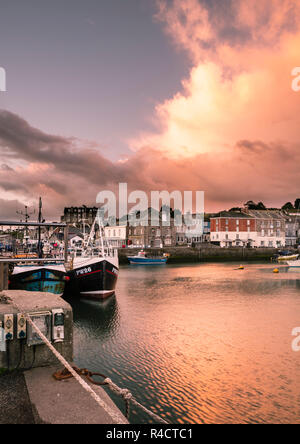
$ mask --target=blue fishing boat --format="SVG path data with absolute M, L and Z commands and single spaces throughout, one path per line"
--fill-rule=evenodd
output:
M 18 265 L 13 268 L 13 270 L 10 276 L 9 288 L 13 290 L 20 290 L 42 292 L 47 292 L 57 294 L 62 294 L 64 291 L 66 280 L 66 270 L 64 264 L 47 264 L 39 266 L 37 265 Z
M 16 290 L 20 290 L 40 292 L 47 292 L 57 294 L 63 294 L 66 282 L 69 278 L 66 274 L 66 270 L 64 264 L 64 260 L 51 258 L 47 259 L 43 259 L 43 251 L 41 239 L 41 227 L 58 226 L 60 225 L 53 223 L 45 224 L 42 215 L 42 201 L 40 197 L 39 204 L 39 216 L 37 224 L 28 222 L 18 224 L 27 228 L 30 225 L 38 227 L 38 239 L 37 258 L 18 255 L 11 259 L 11 267 L 9 281 L 9 289 Z M 9 222 L 4 222 L 5 226 L 9 224 Z
M 129 263 L 135 265 L 163 265 L 167 263 L 168 258 L 165 254 L 163 257 L 153 256 L 148 255 L 145 251 L 141 251 L 135 256 L 127 256 Z

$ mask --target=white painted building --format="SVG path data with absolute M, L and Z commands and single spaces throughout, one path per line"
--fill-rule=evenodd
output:
M 250 210 L 246 212 L 221 212 L 211 220 L 211 242 L 224 247 L 240 246 L 255 247 L 268 247 L 277 248 L 285 246 L 285 219 L 279 212 L 266 210 Z
M 105 237 L 113 247 L 122 248 L 124 245 L 127 246 L 128 240 L 128 226 L 124 225 L 120 226 L 116 225 L 118 226 L 108 226 L 104 227 L 104 231 Z

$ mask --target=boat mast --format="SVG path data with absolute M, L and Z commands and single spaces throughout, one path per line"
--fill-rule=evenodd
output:
M 43 254 L 42 250 L 41 235 L 41 228 L 39 225 L 38 230 L 38 257 L 41 258 L 42 258 Z M 42 200 L 40 196 L 39 201 L 39 207 L 38 222 L 41 223 L 42 223 Z
M 100 233 L 100 238 L 102 254 L 103 258 L 105 256 L 104 245 L 103 236 L 103 232 L 102 230 L 104 229 L 103 224 L 103 220 L 100 214 L 100 209 L 98 209 L 96 219 L 95 217 L 95 221 L 97 219 L 98 220 L 98 224 Z

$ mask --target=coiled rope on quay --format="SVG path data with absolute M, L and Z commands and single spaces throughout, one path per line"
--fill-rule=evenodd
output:
M 111 380 L 100 373 L 91 372 L 86 369 L 80 369 L 76 367 L 72 367 L 61 354 L 60 354 L 32 320 L 28 314 L 23 315 L 32 327 L 33 327 L 40 337 L 59 361 L 64 367 L 64 370 L 55 373 L 53 377 L 58 380 L 68 379 L 72 377 L 80 384 L 82 388 L 86 390 L 100 407 L 104 409 L 107 414 L 118 424 L 128 424 L 124 421 L 124 417 L 115 411 L 105 403 L 83 378 L 82 376 L 86 377 L 88 381 L 98 386 L 107 386 L 115 393 L 124 399 L 126 406 L 126 417 L 129 418 L 130 410 L 130 403 L 138 407 L 150 416 L 154 420 L 159 423 L 168 424 L 168 422 L 148 409 L 136 400 L 132 394 L 128 389 L 122 389 Z M 103 382 L 97 382 L 93 380 L 93 376 L 100 376 L 104 378 Z

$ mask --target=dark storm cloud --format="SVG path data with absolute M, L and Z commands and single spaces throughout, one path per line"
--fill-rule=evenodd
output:
M 276 144 L 269 144 L 259 141 L 243 140 L 238 142 L 233 152 L 213 153 L 196 154 L 184 159 L 174 159 L 163 153 L 148 147 L 144 147 L 124 162 L 109 162 L 97 149 L 85 148 L 85 143 L 58 136 L 52 136 L 34 128 L 18 116 L 3 110 L 0 114 L 0 155 L 6 153 L 13 163 L 17 161 L 18 165 L 12 168 L 4 163 L 0 170 L 0 189 L 16 196 L 16 200 L 2 199 L 0 203 L 0 214 L 6 218 L 15 216 L 15 208 L 23 206 L 19 200 L 25 199 L 32 202 L 42 195 L 44 202 L 45 216 L 51 219 L 58 218 L 64 206 L 85 204 L 95 205 L 98 192 L 106 189 L 117 191 L 119 182 L 127 182 L 129 191 L 140 189 L 147 192 L 158 190 L 205 190 L 207 204 L 216 209 L 239 204 L 249 198 L 269 202 L 273 205 L 292 199 L 298 192 L 300 177 L 298 166 L 300 159 L 300 147 Z M 288 193 L 286 188 L 288 182 Z
M 90 143 L 74 139 L 51 135 L 33 127 L 18 115 L 1 109 L 0 114 L 0 157 L 5 158 L 5 163 L 0 166 L 0 188 L 6 192 L 21 193 L 31 199 L 41 194 L 47 201 L 47 206 L 53 209 L 53 215 L 57 213 L 55 208 L 67 205 L 77 205 L 85 203 L 94 205 L 97 193 L 104 189 L 110 189 L 120 182 L 126 182 L 133 188 L 142 188 L 145 184 L 145 177 L 140 173 L 146 170 L 147 156 L 140 153 L 136 154 L 130 162 L 121 163 L 117 162 L 113 163 L 104 157 L 98 149 L 92 148 Z
M 0 110 L 0 154 L 5 155 L 11 159 L 24 160 L 30 162 L 39 162 L 53 165 L 56 170 L 81 176 L 87 176 L 91 182 L 99 183 L 99 179 L 103 183 L 111 180 L 114 168 L 112 163 L 106 159 L 96 150 L 86 147 L 84 151 L 77 146 L 77 141 L 72 138 L 67 138 L 47 134 L 29 125 L 24 119 L 13 113 L 4 110 Z

